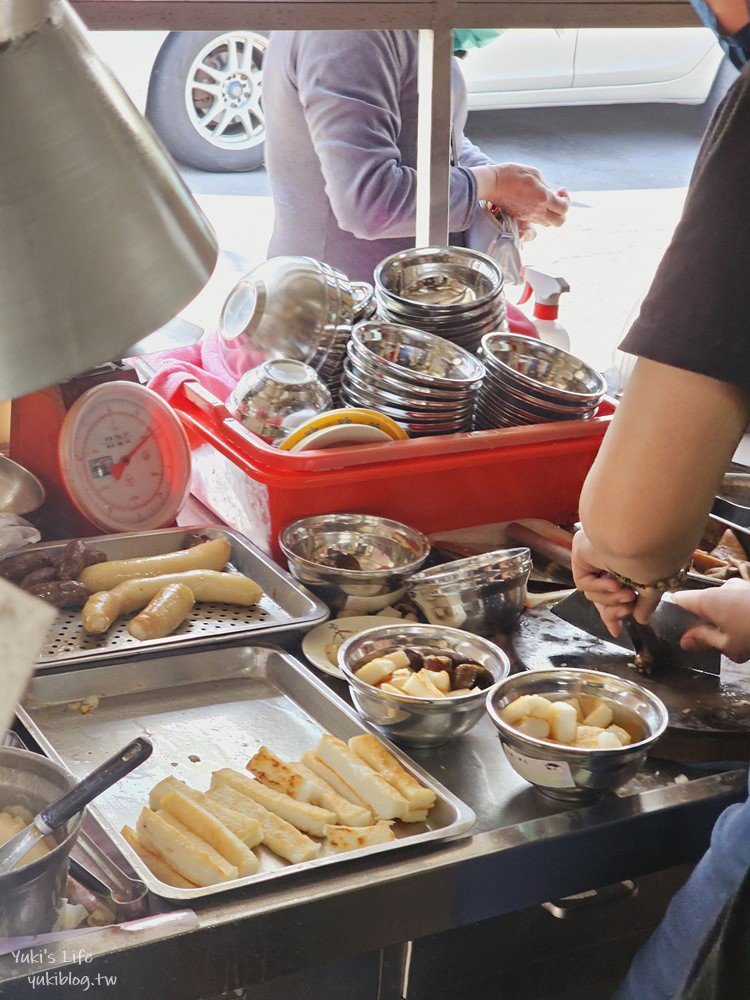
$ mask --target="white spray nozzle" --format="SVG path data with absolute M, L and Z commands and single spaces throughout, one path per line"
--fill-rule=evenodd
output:
M 567 281 L 559 276 L 553 276 L 526 265 L 524 269 L 524 278 L 525 284 L 519 303 L 527 302 L 533 292 L 536 302 L 542 305 L 557 305 L 561 294 L 571 291 Z

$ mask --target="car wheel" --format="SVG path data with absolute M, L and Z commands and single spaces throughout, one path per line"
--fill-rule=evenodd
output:
M 150 77 L 145 115 L 172 155 L 183 163 L 207 171 L 246 171 L 261 167 L 264 157 L 265 127 L 261 90 L 264 58 L 269 39 L 261 33 L 236 30 L 219 34 L 212 32 L 173 32 L 167 36 L 156 58 Z

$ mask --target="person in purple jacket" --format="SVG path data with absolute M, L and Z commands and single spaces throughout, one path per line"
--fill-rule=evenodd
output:
M 339 268 L 352 280 L 372 281 L 374 268 L 389 254 L 414 246 L 416 185 L 418 32 L 402 31 L 294 31 L 273 33 L 265 56 L 263 90 L 266 121 L 266 163 L 274 201 L 275 221 L 268 256 L 306 254 Z M 518 220 L 527 237 L 534 225 L 561 226 L 570 202 L 565 189 L 550 190 L 535 168 L 513 163 L 494 163 L 463 135 L 467 112 L 466 88 L 458 61 L 453 59 L 453 139 L 457 155 L 450 172 L 450 226 L 453 245 L 464 245 L 462 235 L 473 222 L 479 198 L 496 204 Z

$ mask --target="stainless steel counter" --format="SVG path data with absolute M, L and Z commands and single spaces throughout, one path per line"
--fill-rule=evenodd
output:
M 643 772 L 617 795 L 591 806 L 568 805 L 545 798 L 519 778 L 506 763 L 489 717 L 484 719 L 473 731 L 455 743 L 438 749 L 411 752 L 412 757 L 474 809 L 479 819 L 472 837 L 428 847 L 405 848 L 395 856 L 354 861 L 327 872 L 296 876 L 273 890 L 262 885 L 206 900 L 181 917 L 169 912 L 145 921 L 92 932 L 83 937 L 36 949 L 38 961 L 31 967 L 10 954 L 0 958 L 0 997 L 44 996 L 46 1000 L 74 995 L 64 975 L 115 977 L 100 996 L 187 1000 L 210 997 L 237 987 L 264 982 L 300 970 L 512 912 L 548 900 L 694 861 L 706 848 L 713 823 L 723 807 L 744 797 L 747 777 L 737 764 L 724 771 L 650 760 Z M 49 973 L 43 989 L 30 987 L 28 975 L 43 975 Z M 330 687 L 345 697 L 347 685 L 329 678 Z

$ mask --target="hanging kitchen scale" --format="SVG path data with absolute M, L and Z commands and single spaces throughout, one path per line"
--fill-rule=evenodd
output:
M 75 507 L 95 526 L 112 532 L 155 529 L 172 524 L 188 493 L 190 478 L 190 451 L 187 436 L 176 414 L 160 396 L 135 381 L 106 382 L 89 389 L 75 401 L 65 415 L 60 429 L 58 452 L 61 479 Z

